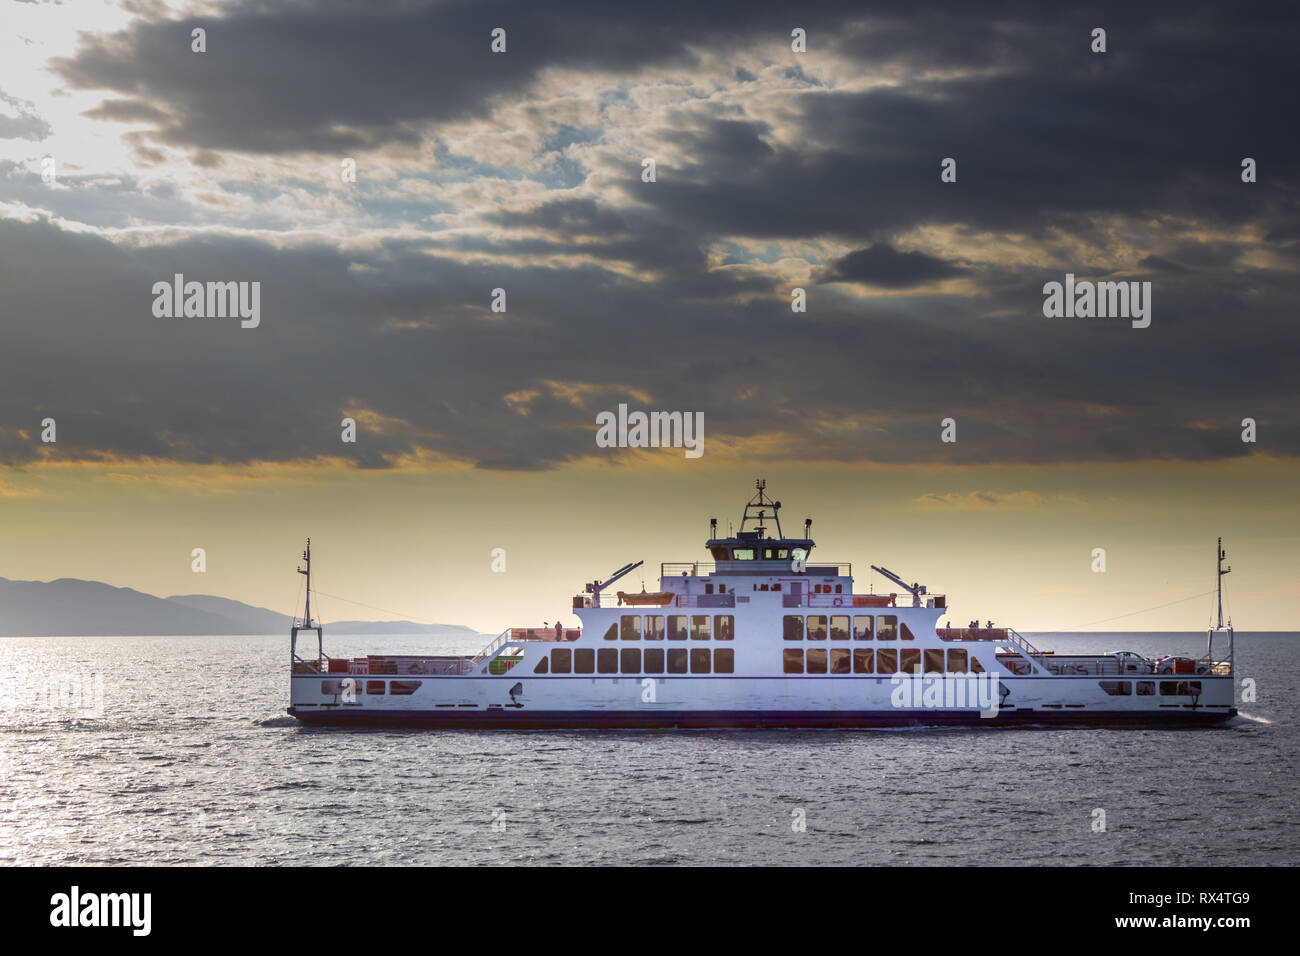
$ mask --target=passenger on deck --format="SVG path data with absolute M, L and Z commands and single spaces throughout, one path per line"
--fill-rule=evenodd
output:
M 563 627 L 561 621 L 557 619 L 555 626 L 555 639 L 557 642 L 563 640 Z

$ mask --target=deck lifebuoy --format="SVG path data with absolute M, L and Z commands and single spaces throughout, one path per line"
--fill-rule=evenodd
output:
M 836 597 L 833 601 L 833 606 L 838 607 L 843 606 L 843 601 L 841 597 Z

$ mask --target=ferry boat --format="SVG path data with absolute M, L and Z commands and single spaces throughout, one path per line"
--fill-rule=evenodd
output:
M 1202 658 L 1151 658 L 1127 650 L 1106 654 L 1065 654 L 1039 650 L 1010 626 L 939 626 L 950 611 L 945 597 L 873 564 L 872 568 L 899 587 L 889 594 L 856 593 L 850 564 L 812 559 L 811 519 L 805 520 L 802 537 L 786 537 L 780 525 L 781 502 L 770 499 L 760 479 L 736 533 L 719 538 L 716 519 L 710 520 L 709 562 L 664 563 L 657 592 L 610 592 L 611 586 L 644 563 L 630 563 L 605 580 L 592 581 L 571 602 L 581 627 L 511 627 L 474 656 L 410 655 L 326 656 L 322 627 L 311 615 L 310 540 L 303 554 L 307 579 L 305 614 L 292 625 L 290 715 L 309 725 L 423 725 L 452 728 L 525 728 L 864 727 L 921 724 L 1009 725 L 1030 722 L 1207 724 L 1234 717 L 1233 630 L 1222 618 L 1223 541 L 1217 547 L 1219 614 Z M 298 637 L 305 632 L 316 635 L 316 657 L 299 656 Z

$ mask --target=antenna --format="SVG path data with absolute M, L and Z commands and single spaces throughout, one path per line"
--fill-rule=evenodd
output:
M 770 516 L 774 520 L 778 538 L 783 537 L 779 516 L 779 511 L 782 506 L 782 502 L 773 500 L 765 495 L 766 481 L 762 479 L 756 479 L 755 485 L 756 493 L 746 505 L 743 514 L 740 530 L 743 534 L 747 525 L 750 521 L 757 521 L 757 533 L 760 537 L 764 536 L 767 530 L 763 520 Z

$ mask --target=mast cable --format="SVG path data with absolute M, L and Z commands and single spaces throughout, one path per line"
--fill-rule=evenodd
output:
M 1163 604 L 1142 609 L 1110 618 L 1064 628 L 1060 628 L 1043 631 L 1035 631 L 1035 633 L 1059 633 L 1109 622 L 1186 602 L 1214 593 L 1214 590 L 1205 592 Z

